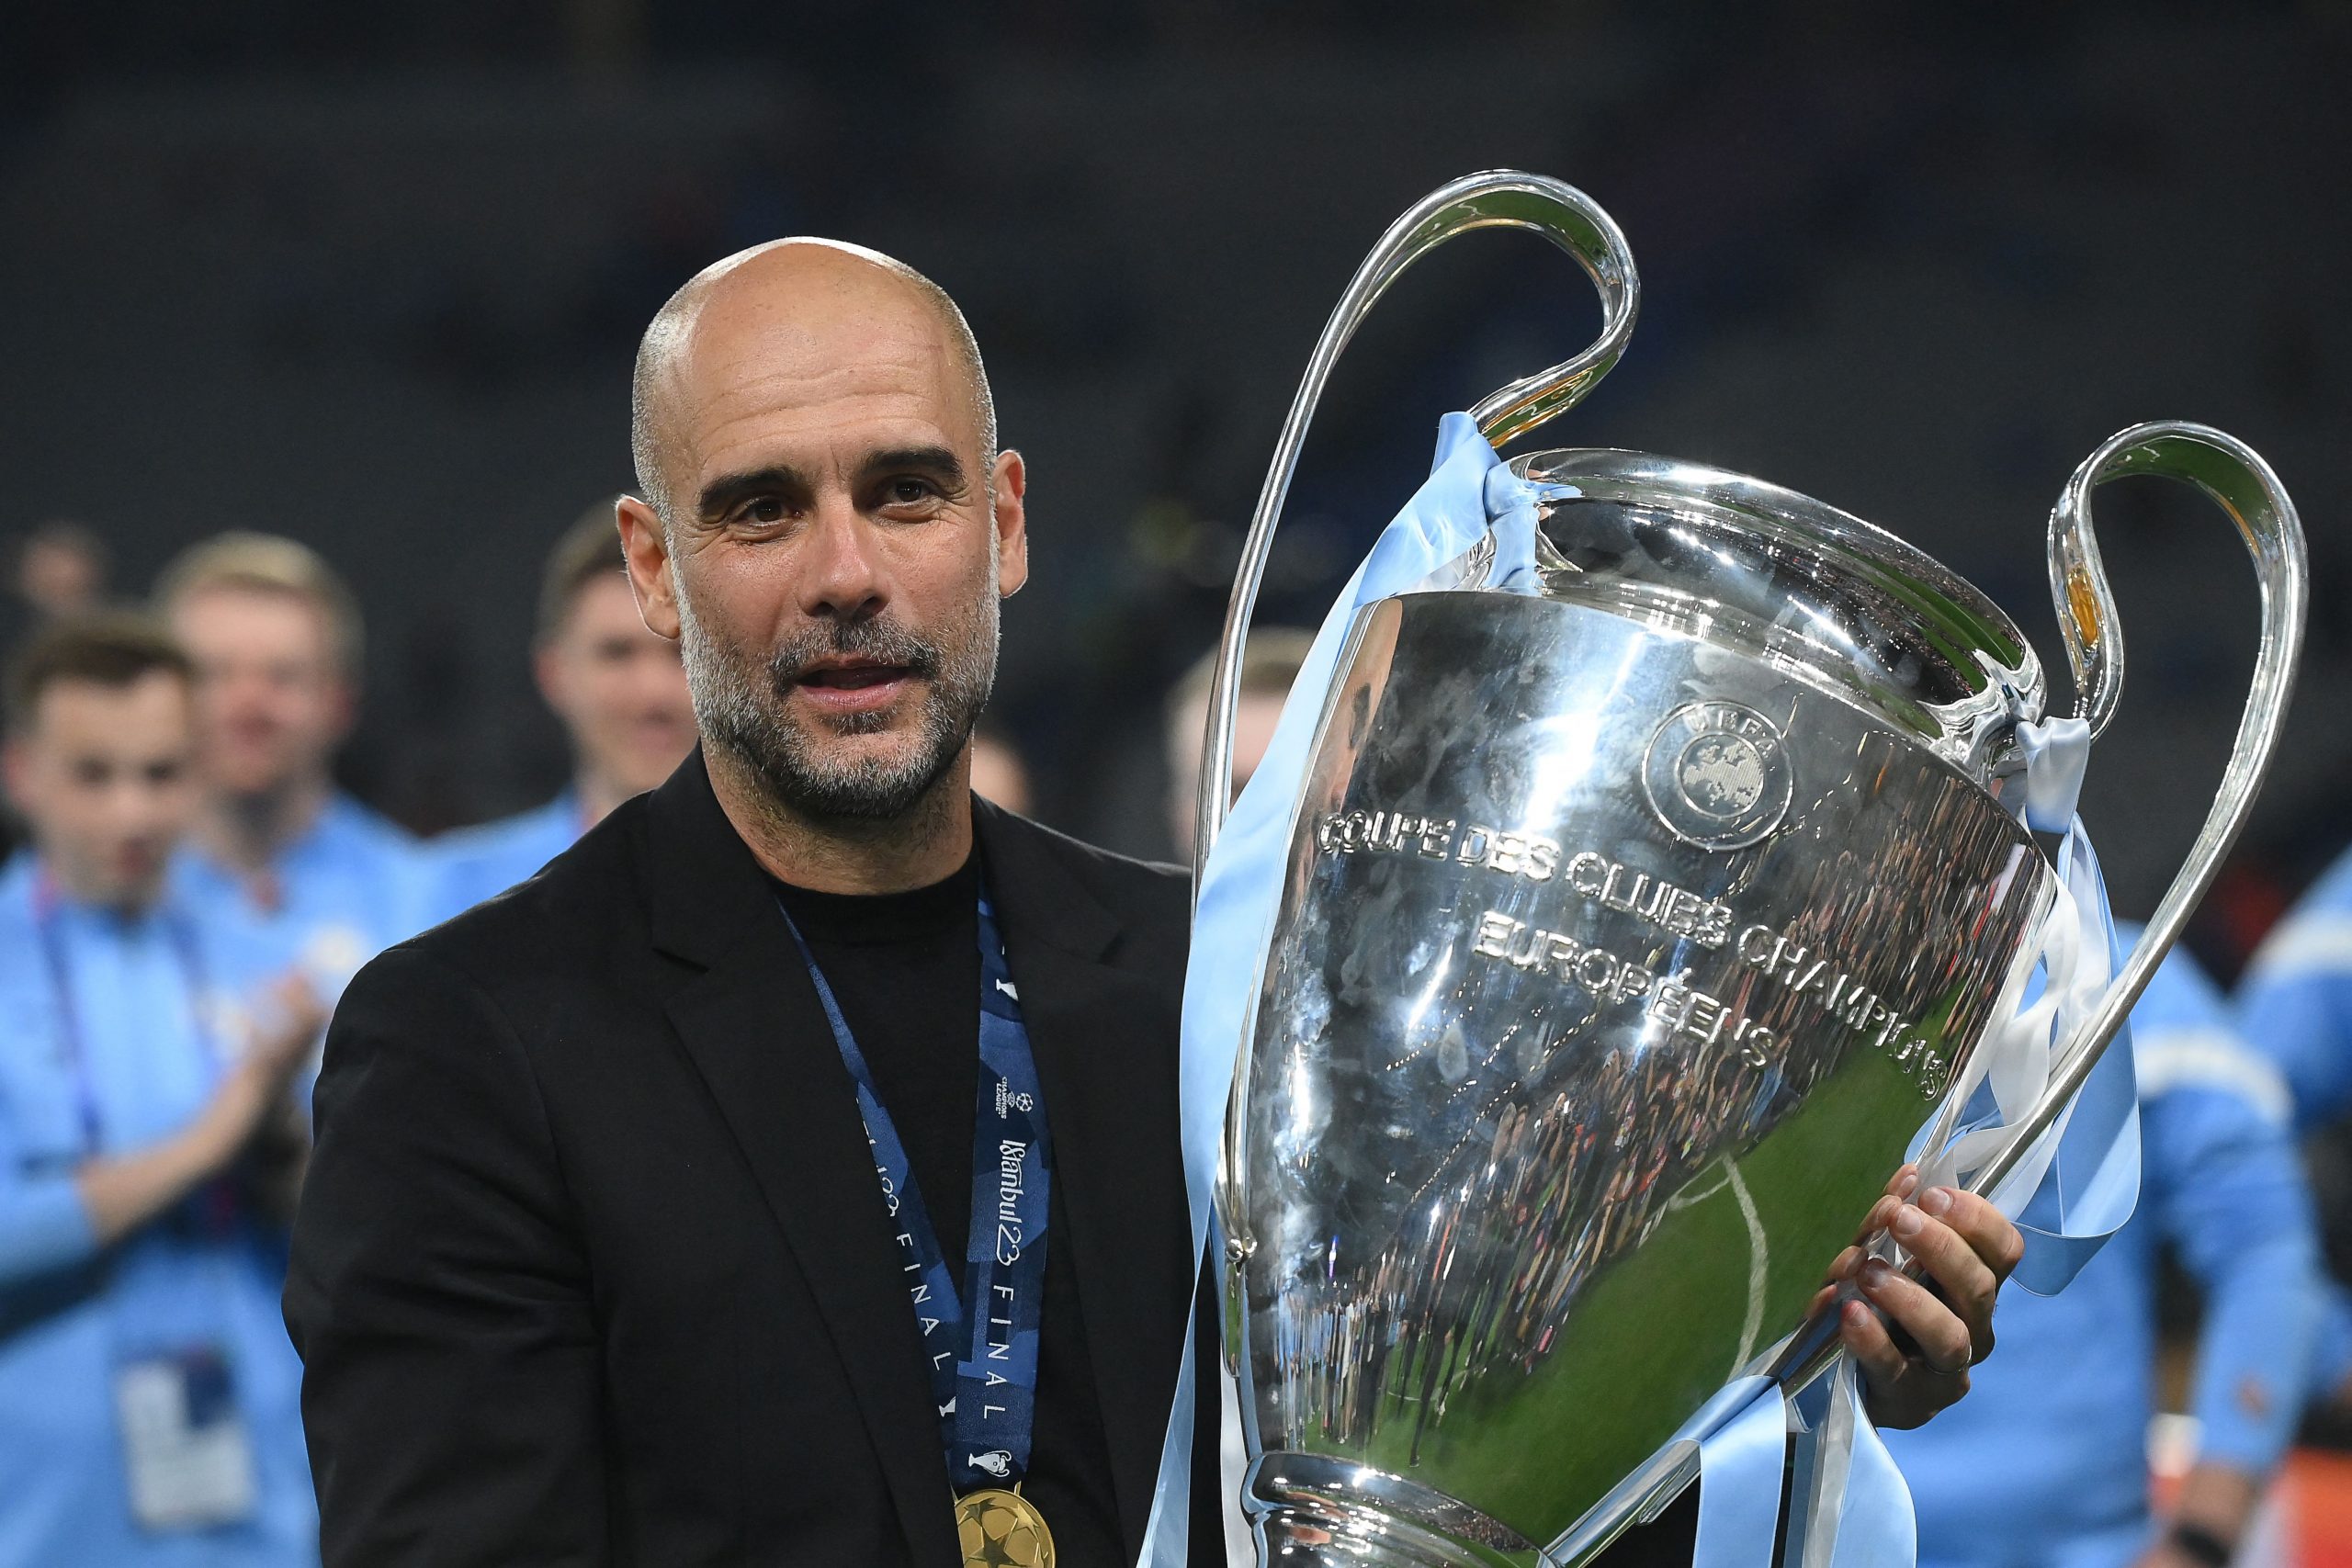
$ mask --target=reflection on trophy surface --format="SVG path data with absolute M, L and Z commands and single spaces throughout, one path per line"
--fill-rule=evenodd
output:
M 1512 465 L 1544 490 L 1534 588 L 1496 585 L 1491 553 L 1357 613 L 1327 695 L 1290 835 L 1286 873 L 1234 1107 L 1225 1193 L 1251 1471 L 1245 1494 L 1267 1560 L 1375 1564 L 1582 1562 L 1689 1473 L 1661 1446 L 1732 1376 L 1777 1367 L 1837 1255 L 2041 950 L 2057 874 L 2019 818 L 2021 723 L 2042 719 L 2047 688 L 2038 660 L 2006 615 L 1966 581 L 1894 537 L 1815 501 L 1731 473 L 1623 451 L 1548 451 Z M 1557 182 L 1498 175 L 1458 183 L 1455 211 L 1433 205 L 1370 290 L 1446 234 L 1492 222 L 1547 230 L 1601 281 L 1619 347 L 1633 316 L 1631 264 L 1605 214 Z M 2216 433 L 2156 428 L 2116 462 L 2188 476 L 2291 535 L 2291 513 L 2253 455 Z M 2114 631 L 2085 608 L 2067 630 L 2095 688 Z M 2224 842 L 2253 782 L 2236 772 L 2215 815 Z M 1508 435 L 1580 396 L 1598 370 L 1559 401 L 1486 426 Z M 2103 609 L 2095 551 L 2075 576 Z

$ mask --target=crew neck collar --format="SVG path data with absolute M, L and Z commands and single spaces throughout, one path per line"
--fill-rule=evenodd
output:
M 769 875 L 767 879 L 790 919 L 811 944 L 876 945 L 944 934 L 968 924 L 975 916 L 980 878 L 979 849 L 977 840 L 962 865 L 945 878 L 924 886 L 887 894 L 851 894 L 825 892 L 797 886 Z

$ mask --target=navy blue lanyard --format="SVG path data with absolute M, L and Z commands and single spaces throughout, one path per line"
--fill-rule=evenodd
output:
M 1012 1484 L 1025 1475 L 1032 1448 L 1052 1160 L 1042 1089 L 989 903 L 983 890 L 977 915 L 982 973 L 978 1049 L 982 1068 L 976 1108 L 970 1219 L 966 1249 L 965 1288 L 960 1301 L 901 1140 L 832 991 L 797 927 L 785 915 L 854 1084 L 926 1352 L 949 1475 L 956 1491 Z
M 85 1157 L 95 1157 L 102 1151 L 104 1122 L 73 990 L 71 965 L 59 919 L 62 900 L 53 884 L 44 873 L 36 883 L 33 894 L 34 921 L 44 955 L 58 1020 L 61 1049 L 74 1079 L 77 1118 L 83 1140 Z M 164 922 L 182 975 L 195 1032 L 213 1061 L 219 1060 L 206 1019 L 204 971 L 193 932 L 180 920 L 159 915 Z

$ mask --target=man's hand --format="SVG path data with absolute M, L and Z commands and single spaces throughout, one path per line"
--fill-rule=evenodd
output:
M 327 1009 L 307 979 L 290 971 L 269 988 L 245 1051 L 224 1076 L 198 1125 L 213 1167 L 232 1159 L 284 1105 L 287 1085 L 306 1061 L 327 1019 Z
M 306 1058 L 327 1012 L 308 982 L 289 976 L 272 989 L 273 1019 L 228 1072 L 195 1120 L 172 1136 L 130 1155 L 90 1161 L 76 1173 L 77 1186 L 93 1230 L 102 1244 L 110 1245 L 181 1200 L 192 1189 L 218 1175 L 243 1152 L 284 1102 L 287 1084 Z
M 291 1224 L 308 1163 L 310 1145 L 308 1108 L 286 1089 L 309 1062 L 326 1017 L 325 1006 L 307 979 L 290 972 L 273 987 L 249 1060 L 266 1107 L 243 1148 L 236 1173 L 244 1197 L 280 1226 Z
M 1970 1369 L 1992 1352 L 1995 1293 L 2023 1256 L 2023 1237 L 2008 1219 L 1980 1196 L 1949 1188 L 1933 1188 L 1911 1203 L 1919 1179 L 1916 1167 L 1907 1166 L 1896 1174 L 1830 1272 L 1830 1281 L 1816 1299 L 1816 1310 L 1828 1308 L 1841 1284 L 1851 1281 L 1860 1294 L 1840 1305 L 1839 1337 L 1864 1374 L 1869 1412 L 1880 1427 L 1914 1427 L 1960 1399 L 1968 1390 Z M 1915 1280 L 1883 1260 L 1867 1256 L 1864 1244 L 1886 1231 L 1921 1265 L 1922 1278 Z

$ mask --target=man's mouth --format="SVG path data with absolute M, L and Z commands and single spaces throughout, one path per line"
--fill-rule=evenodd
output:
M 908 666 L 859 660 L 827 664 L 809 669 L 800 677 L 802 683 L 834 689 L 854 690 L 903 679 L 912 673 Z
M 822 709 L 833 712 L 864 711 L 884 706 L 894 701 L 917 673 L 910 666 L 855 658 L 826 660 L 804 669 L 794 683 Z

